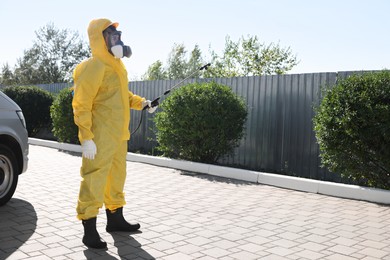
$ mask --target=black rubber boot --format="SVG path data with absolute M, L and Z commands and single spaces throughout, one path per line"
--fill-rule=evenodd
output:
M 96 223 L 97 217 L 86 220 L 82 220 L 82 223 L 84 227 L 84 235 L 82 241 L 87 247 L 92 248 L 102 249 L 107 247 L 107 243 L 101 240 L 96 228 Z
M 121 207 L 112 212 L 108 209 L 106 209 L 107 221 L 106 231 L 109 232 L 121 231 L 126 232 L 132 232 L 136 231 L 140 228 L 140 224 L 131 224 L 129 223 L 124 219 L 122 211 L 123 211 L 123 207 Z

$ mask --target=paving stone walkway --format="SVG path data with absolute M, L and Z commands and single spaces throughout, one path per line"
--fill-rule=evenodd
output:
M 127 204 L 124 209 L 125 216 L 131 222 L 138 221 L 141 225 L 141 232 L 134 234 L 118 233 L 110 234 L 105 232 L 105 214 L 103 208 L 98 217 L 98 230 L 108 245 L 108 250 L 87 249 L 81 242 L 83 228 L 74 215 L 80 181 L 79 170 L 81 163 L 81 156 L 45 147 L 30 145 L 29 168 L 20 178 L 16 193 L 8 204 L 0 208 L 0 259 L 162 259 L 166 260 L 207 259 L 271 259 L 321 259 L 336 260 L 359 259 L 390 259 L 390 206 L 307 193 L 187 172 L 139 163 L 127 162 L 128 176 L 125 189 Z

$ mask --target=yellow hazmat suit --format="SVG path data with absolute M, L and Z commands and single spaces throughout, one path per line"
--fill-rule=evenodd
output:
M 107 209 L 114 210 L 123 206 L 125 202 L 123 189 L 126 177 L 126 165 L 127 141 L 130 137 L 129 127 L 130 117 L 130 109 L 142 110 L 142 102 L 146 100 L 134 94 L 128 90 L 128 83 L 127 72 L 122 61 L 109 53 L 102 32 L 110 25 L 119 26 L 107 19 L 97 19 L 91 21 L 88 28 L 88 33 L 92 57 L 79 64 L 74 71 L 74 96 L 72 104 L 74 115 L 74 120 L 79 129 L 78 136 L 81 144 L 86 140 L 93 140 L 97 148 L 97 153 L 94 159 L 90 160 L 83 157 L 80 173 L 82 178 L 77 208 L 78 219 L 84 220 L 96 217 L 104 203 Z

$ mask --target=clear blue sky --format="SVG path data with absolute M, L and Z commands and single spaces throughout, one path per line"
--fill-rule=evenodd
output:
M 390 69 L 390 1 L 384 0 L 363 1 L 359 0 L 326 0 L 321 1 L 305 0 L 186 0 L 134 0 L 130 1 L 74 0 L 61 1 L 47 0 L 0 0 L 0 23 L 3 27 L 0 47 L 0 67 L 7 62 L 13 67 L 18 59 L 23 56 L 23 51 L 30 48 L 36 38 L 35 31 L 51 22 L 59 29 L 68 29 L 78 32 L 84 40 L 88 41 L 86 30 L 90 20 L 96 18 L 104 17 L 120 23 L 119 29 L 123 32 L 122 40 L 133 48 L 133 57 L 124 60 L 130 79 L 139 78 L 154 61 L 160 60 L 165 63 L 169 53 L 175 43 L 183 43 L 189 52 L 195 45 L 199 45 L 205 58 L 209 57 L 209 46 L 220 54 L 224 46 L 226 34 L 236 41 L 242 36 L 256 36 L 264 43 L 279 43 L 281 47 L 290 47 L 301 62 L 289 73 L 331 72 L 336 71 Z

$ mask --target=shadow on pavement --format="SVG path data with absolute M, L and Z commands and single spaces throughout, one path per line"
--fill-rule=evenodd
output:
M 84 253 L 86 259 L 100 259 L 104 260 L 119 259 L 123 260 L 134 259 L 143 259 L 154 260 L 155 258 L 148 253 L 142 249 L 142 246 L 137 240 L 130 236 L 130 234 L 136 234 L 134 233 L 110 233 L 114 241 L 114 246 L 118 249 L 116 254 L 118 257 L 110 255 L 110 252 L 106 250 L 90 249 L 85 250 Z M 141 233 L 140 231 L 136 233 Z
M 137 240 L 130 236 L 131 233 L 111 233 L 112 236 L 114 240 L 114 245 L 118 250 L 118 254 L 120 257 L 120 259 L 138 259 L 136 258 L 145 259 L 151 259 L 149 260 L 156 259 L 148 253 L 142 249 L 142 246 Z M 140 233 L 142 232 L 137 232 Z
M 34 233 L 36 229 L 37 219 L 37 215 L 35 210 L 33 206 L 29 202 L 20 199 L 12 198 L 8 203 L 0 208 L 0 259 L 5 259 L 11 255 L 31 237 Z
M 108 249 L 88 249 L 84 250 L 85 259 L 90 260 L 98 259 L 105 260 L 111 260 L 118 259 L 117 257 L 111 256 L 106 250 Z
M 216 182 L 230 184 L 238 186 L 243 186 L 258 185 L 258 183 L 254 183 L 252 182 L 234 179 L 223 177 L 216 176 L 202 173 L 198 173 L 185 171 L 180 171 L 180 173 L 181 175 L 190 176 L 204 180 L 212 182 Z

